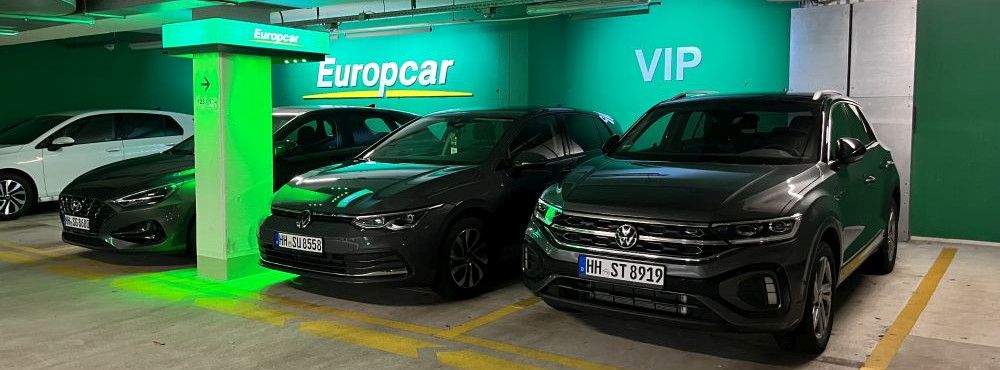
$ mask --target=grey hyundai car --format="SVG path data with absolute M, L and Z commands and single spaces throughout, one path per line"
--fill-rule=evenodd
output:
M 545 190 L 524 236 L 522 269 L 525 284 L 551 306 L 559 310 L 590 311 L 702 328 L 774 333 L 782 348 L 821 353 L 829 340 L 838 285 L 861 266 L 876 273 L 890 273 L 895 263 L 900 182 L 890 151 L 880 144 L 856 102 L 831 91 L 812 94 L 682 95 L 654 106 L 622 137 L 609 139 L 604 154 L 580 165 L 561 182 Z
M 564 108 L 446 111 L 425 116 L 396 131 L 354 159 L 315 170 L 293 179 L 276 193 L 272 205 L 272 215 L 263 222 L 259 235 L 261 264 L 269 268 L 341 282 L 407 285 L 430 285 L 442 296 L 460 298 L 481 292 L 501 258 L 514 262 L 519 255 L 519 241 L 541 190 L 558 181 L 578 163 L 599 154 L 604 141 L 621 131 L 612 119 L 604 114 Z
M 66 187 L 59 199 L 63 230 L 62 237 L 65 242 L 93 249 L 126 251 L 194 253 L 194 230 L 195 193 L 194 184 L 194 136 L 164 152 L 107 165 L 81 175 Z M 272 117 L 275 149 L 274 182 L 279 187 L 295 175 L 357 155 L 366 147 L 417 116 L 404 112 L 366 107 L 289 107 L 273 109 Z

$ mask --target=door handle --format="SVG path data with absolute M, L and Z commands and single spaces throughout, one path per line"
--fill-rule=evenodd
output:
M 874 176 L 869 175 L 869 176 L 866 177 L 864 181 L 866 184 L 870 184 L 875 182 L 877 178 Z
M 111 153 L 114 152 L 118 152 L 122 150 L 121 148 L 110 148 L 105 151 Z
M 882 165 L 881 168 L 883 169 L 887 169 L 892 166 L 894 165 L 894 161 L 890 160 L 886 160 Z

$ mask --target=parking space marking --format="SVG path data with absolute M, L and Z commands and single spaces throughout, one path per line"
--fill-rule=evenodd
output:
M 937 288 L 940 281 L 953 260 L 957 250 L 953 248 L 944 248 L 917 287 L 904 307 L 886 333 L 876 346 L 861 370 L 880 370 L 887 369 L 906 338 L 916 323 L 919 317 L 926 307 Z
M 519 346 L 503 342 L 464 335 L 461 335 L 450 339 L 454 341 L 517 355 L 523 357 L 553 363 L 572 368 L 588 370 L 612 370 L 617 368 L 611 366 L 577 358 L 552 353 Z
M 283 327 L 288 320 L 300 318 L 300 316 L 283 311 L 268 308 L 255 304 L 231 298 L 196 298 L 193 303 L 194 306 L 204 308 L 234 316 L 241 317 L 265 323 L 274 326 Z
M 453 338 L 475 329 L 494 322 L 534 304 L 540 302 L 540 298 L 533 296 L 521 300 L 515 303 L 489 313 L 443 331 L 436 335 L 443 338 Z
M 273 295 L 263 294 L 260 298 L 265 302 L 267 302 L 321 314 L 372 324 L 408 332 L 430 336 L 436 335 L 440 330 L 420 325 L 372 316 L 356 312 L 287 298 Z
M 543 369 L 538 367 L 482 354 L 472 351 L 445 351 L 436 353 L 437 358 L 440 363 L 454 368 L 470 370 L 491 369 L 515 369 L 530 370 Z
M 380 350 L 416 359 L 419 358 L 419 351 L 424 348 L 442 347 L 440 345 L 400 335 L 381 332 L 342 324 L 330 321 L 309 321 L 300 324 L 300 331 L 303 332 Z

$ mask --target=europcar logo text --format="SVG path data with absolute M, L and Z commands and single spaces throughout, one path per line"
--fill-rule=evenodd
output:
M 276 32 L 270 32 L 264 31 L 257 27 L 254 31 L 253 37 L 251 41 L 258 42 L 280 45 L 291 46 L 299 46 L 299 37 L 301 36 Z
M 319 63 L 317 88 L 353 89 L 352 90 L 306 95 L 304 99 L 384 98 L 419 97 L 468 97 L 474 95 L 470 92 L 440 90 L 431 88 L 447 85 L 449 72 L 456 62 L 452 59 L 416 61 L 406 60 L 401 63 L 393 62 L 354 64 L 337 64 L 336 58 L 327 57 L 323 62 Z M 353 90 L 361 85 L 373 89 Z M 428 89 L 410 88 L 415 86 L 430 88 Z

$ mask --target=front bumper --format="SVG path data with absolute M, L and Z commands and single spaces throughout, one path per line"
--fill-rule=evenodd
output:
M 678 326 L 715 330 L 747 332 L 784 332 L 793 329 L 801 319 L 804 301 L 803 280 L 809 248 L 797 239 L 773 245 L 735 248 L 714 256 L 695 261 L 672 260 L 668 258 L 652 259 L 624 258 L 611 249 L 604 252 L 578 251 L 558 243 L 537 220 L 532 219 L 523 241 L 522 266 L 524 283 L 529 289 L 552 305 L 636 319 L 663 322 Z M 580 275 L 578 262 L 581 255 L 661 265 L 667 268 L 663 288 L 632 286 L 627 283 L 602 281 Z M 775 283 L 778 303 L 769 305 L 763 283 L 765 276 Z
M 103 200 L 94 197 L 80 196 L 64 193 L 60 198 L 60 219 L 64 220 L 66 215 L 89 218 L 90 222 L 90 230 L 83 230 L 63 226 L 62 239 L 66 243 L 96 250 L 140 252 L 181 252 L 186 250 L 188 233 L 193 215 L 194 201 L 177 193 L 160 203 L 152 206 L 126 209 L 114 206 Z M 71 204 L 74 200 L 81 202 L 83 207 L 75 211 Z
M 266 219 L 260 228 L 258 239 L 262 266 L 273 269 L 326 280 L 350 283 L 380 283 L 390 285 L 428 285 L 432 283 L 439 260 L 439 249 L 445 228 L 445 220 L 451 207 L 446 206 L 429 211 L 414 228 L 400 231 L 376 230 L 361 230 L 350 224 L 348 220 L 314 217 L 312 223 L 302 230 L 295 225 L 299 216 L 293 213 L 277 212 Z M 312 253 L 276 247 L 274 241 L 275 232 L 323 238 L 323 253 Z

